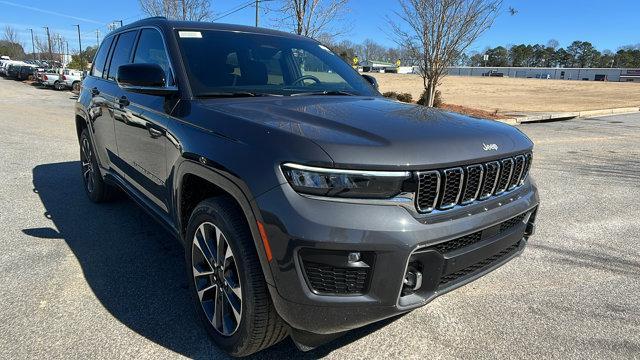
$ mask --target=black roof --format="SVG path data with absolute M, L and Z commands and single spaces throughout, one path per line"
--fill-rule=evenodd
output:
M 129 29 L 141 26 L 156 26 L 171 29 L 215 30 L 228 31 L 262 34 L 276 36 L 309 40 L 309 38 L 291 33 L 275 30 L 257 27 L 232 24 L 207 22 L 189 21 L 169 20 L 164 17 L 150 17 L 136 21 L 116 29 L 106 36 Z

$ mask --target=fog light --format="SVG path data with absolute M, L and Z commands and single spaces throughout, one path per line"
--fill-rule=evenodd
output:
M 417 291 L 422 285 L 422 273 L 421 273 L 417 271 L 408 271 L 405 276 L 404 281 L 403 279 L 403 284 L 411 290 L 413 291 Z
M 359 261 L 360 261 L 361 255 L 359 252 L 352 252 L 348 254 L 348 262 L 351 263 L 355 263 Z

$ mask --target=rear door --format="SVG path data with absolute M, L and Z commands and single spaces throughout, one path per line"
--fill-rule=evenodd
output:
M 123 117 L 115 119 L 115 129 L 119 155 L 127 165 L 125 170 L 128 181 L 167 214 L 169 210 L 169 193 L 166 185 L 168 176 L 166 156 L 167 136 L 167 129 L 171 121 L 170 114 L 175 102 L 171 96 L 145 94 L 123 91 L 121 97 Z M 174 85 L 173 75 L 162 35 L 156 28 L 142 28 L 132 58 L 132 63 L 154 63 L 162 66 L 167 81 L 165 85 L 170 86 Z
M 108 95 L 109 85 L 103 77 L 108 61 L 111 48 L 114 41 L 114 36 L 109 36 L 103 41 L 97 53 L 89 75 L 85 80 L 84 85 L 88 92 L 83 92 L 81 96 L 88 96 L 88 115 L 93 131 L 93 139 L 99 165 L 105 169 L 113 170 L 111 164 L 110 153 L 115 154 L 117 151 L 112 117 L 109 110 L 109 105 L 107 101 Z M 59 77 L 54 71 L 44 72 L 48 79 L 47 84 L 53 85 L 53 79 Z

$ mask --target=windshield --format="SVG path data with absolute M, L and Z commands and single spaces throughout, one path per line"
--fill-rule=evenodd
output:
M 277 95 L 290 96 L 320 94 L 355 95 L 369 96 L 376 95 L 377 91 L 349 65 L 323 45 L 309 40 L 249 33 L 209 30 L 187 31 L 178 29 L 177 36 L 182 56 L 194 95 L 200 97 L 234 95 L 258 96 L 263 95 Z

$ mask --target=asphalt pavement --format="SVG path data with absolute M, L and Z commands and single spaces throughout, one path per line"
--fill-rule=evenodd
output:
M 522 256 L 486 276 L 401 317 L 355 331 L 310 353 L 300 353 L 289 339 L 255 356 L 261 358 L 484 359 L 640 358 L 640 152 L 640 114 L 521 125 L 520 129 L 535 141 L 533 173 L 541 193 L 537 231 Z M 43 89 L 0 77 L 0 353 L 2 359 L 37 358 L 115 359 L 124 358 L 226 358 L 210 341 L 198 324 L 188 299 L 182 247 L 125 196 L 112 204 L 92 205 L 83 192 L 73 113 L 74 94 Z

